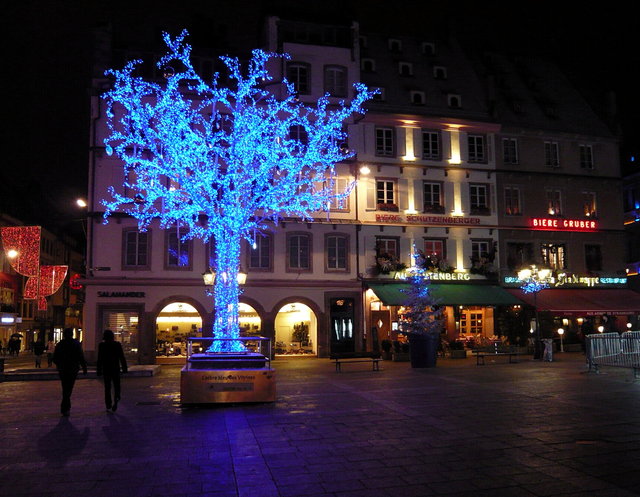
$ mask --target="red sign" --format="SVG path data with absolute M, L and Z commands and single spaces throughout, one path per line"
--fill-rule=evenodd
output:
M 576 231 L 597 231 L 598 227 L 596 221 L 592 220 L 581 220 L 557 218 L 530 218 L 530 225 L 533 229 L 538 230 Z

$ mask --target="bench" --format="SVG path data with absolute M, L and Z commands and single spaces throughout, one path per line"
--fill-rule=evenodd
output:
M 508 347 L 500 346 L 496 345 L 485 348 L 475 350 L 472 352 L 476 355 L 477 365 L 485 365 L 485 359 L 488 357 L 507 356 L 509 359 L 509 363 L 517 363 L 518 353 L 517 349 L 513 349 Z
M 379 371 L 379 362 L 381 359 L 381 354 L 378 352 L 353 352 L 351 353 L 335 353 L 330 355 L 331 360 L 335 361 L 336 372 L 341 372 L 341 363 L 372 362 L 372 371 Z

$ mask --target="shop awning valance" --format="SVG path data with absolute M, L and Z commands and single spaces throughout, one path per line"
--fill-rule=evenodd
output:
M 566 315 L 581 315 L 586 316 L 608 314 L 619 315 L 640 314 L 640 294 L 628 289 L 546 289 L 538 292 L 535 302 L 538 310 L 553 312 Z M 534 295 L 525 293 L 518 289 L 509 289 L 508 291 L 530 305 L 534 306 Z
M 486 306 L 491 305 L 522 305 L 522 301 L 499 286 L 487 285 L 453 284 L 430 284 L 429 288 L 436 299 L 442 305 Z M 367 285 L 385 305 L 403 305 L 407 299 L 407 294 L 401 290 L 409 289 L 409 283 L 388 282 L 390 283 L 371 283 Z

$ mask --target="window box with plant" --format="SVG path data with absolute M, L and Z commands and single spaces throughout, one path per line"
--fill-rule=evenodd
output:
M 392 203 L 378 203 L 376 207 L 377 209 L 378 210 L 383 211 L 394 212 L 398 212 L 399 210 L 398 206 L 396 204 Z
M 406 264 L 399 261 L 398 258 L 391 254 L 385 253 L 378 253 L 376 256 L 376 260 L 374 270 L 375 274 L 379 276 L 384 275 L 395 276 L 399 272 L 403 271 L 407 268 Z

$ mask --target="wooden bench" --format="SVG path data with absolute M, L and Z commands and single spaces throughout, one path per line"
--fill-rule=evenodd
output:
M 381 354 L 378 352 L 354 352 L 352 353 L 335 353 L 330 355 L 331 360 L 335 361 L 336 372 L 341 372 L 341 363 L 369 362 L 372 362 L 372 371 L 379 371 L 379 362 L 381 359 Z
M 518 353 L 517 349 L 513 349 L 508 347 L 502 346 L 491 346 L 486 348 L 473 350 L 475 351 L 472 352 L 476 355 L 477 365 L 485 365 L 485 360 L 487 357 L 508 356 L 509 360 L 509 363 L 517 363 Z

